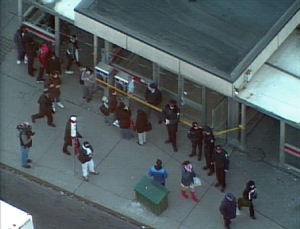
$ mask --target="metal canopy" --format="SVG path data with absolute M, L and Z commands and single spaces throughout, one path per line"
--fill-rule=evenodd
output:
M 237 96 L 242 102 L 263 112 L 278 119 L 284 120 L 294 125 L 300 125 L 300 48 L 300 30 L 295 30 L 280 47 L 269 59 L 253 77 L 250 82 L 246 86 L 246 88 L 239 92 Z

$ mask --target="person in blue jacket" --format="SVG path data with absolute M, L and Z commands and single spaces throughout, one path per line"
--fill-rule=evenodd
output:
M 230 229 L 230 227 L 231 219 L 235 219 L 236 217 L 236 200 L 235 196 L 231 193 L 227 193 L 224 198 L 220 205 L 219 210 L 221 213 L 223 217 L 224 221 L 224 225 L 226 229 Z
M 166 169 L 162 168 L 162 161 L 159 159 L 157 159 L 156 164 L 149 169 L 148 175 L 153 178 L 153 180 L 164 186 L 165 186 L 165 181 L 168 176 Z

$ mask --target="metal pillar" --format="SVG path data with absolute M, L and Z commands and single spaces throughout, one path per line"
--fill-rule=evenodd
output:
M 60 42 L 61 44 L 60 39 L 60 20 L 58 16 L 55 16 L 55 52 L 56 56 L 60 57 Z
M 240 138 L 241 146 L 242 150 L 245 150 L 246 148 L 246 138 L 245 140 L 246 134 L 246 128 L 243 128 L 240 133 L 242 134 L 240 134 Z M 241 104 L 241 125 L 245 127 L 246 123 L 246 106 L 243 104 Z
M 280 131 L 279 148 L 279 161 L 280 165 L 283 165 L 285 161 L 285 157 L 284 148 L 285 140 L 286 128 L 285 130 L 286 125 L 284 121 L 282 120 L 280 120 Z
M 238 102 L 233 100 L 232 98 L 228 98 L 228 115 L 227 128 L 229 129 L 237 127 L 239 124 L 239 117 L 240 111 L 239 107 L 240 107 Z M 238 144 L 239 140 L 239 133 L 238 131 L 235 131 L 227 133 L 227 136 L 228 140 L 234 144 Z
M 154 81 L 157 85 L 161 85 L 160 84 L 159 70 L 160 68 L 156 63 L 152 62 L 152 71 L 153 83 Z
M 204 86 L 203 85 L 201 90 L 202 94 L 202 122 L 203 124 L 207 124 L 207 104 L 206 91 L 206 87 Z
M 94 38 L 93 53 L 93 62 L 94 66 L 96 66 L 98 62 L 98 38 L 95 34 L 93 37 Z
M 109 65 L 111 59 L 112 47 L 112 43 L 108 42 L 110 41 L 105 40 L 104 43 L 104 51 L 102 48 L 101 57 L 101 61 L 104 63 Z M 109 75 L 107 81 L 108 84 L 113 85 L 114 83 L 114 79 L 112 75 Z M 104 95 L 108 96 L 108 88 L 106 87 L 104 87 Z
M 18 20 L 21 26 L 23 19 L 23 4 L 22 0 L 18 0 Z

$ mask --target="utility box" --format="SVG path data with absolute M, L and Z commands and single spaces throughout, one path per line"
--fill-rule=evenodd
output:
M 169 190 L 167 189 L 163 186 L 156 182 L 151 178 L 147 177 L 149 176 L 145 176 L 141 178 L 141 179 L 136 185 L 134 189 L 137 201 L 143 204 L 149 208 L 155 215 L 159 215 L 168 208 L 168 198 Z

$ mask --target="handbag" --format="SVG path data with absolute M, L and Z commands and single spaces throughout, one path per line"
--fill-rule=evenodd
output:
M 196 177 L 193 177 L 194 186 L 201 186 L 202 183 L 201 182 L 200 178 Z
M 152 126 L 151 122 L 147 122 L 147 131 L 151 131 L 152 130 Z

